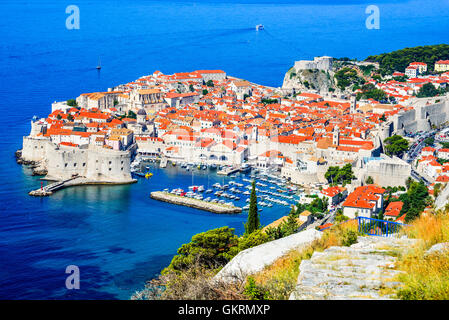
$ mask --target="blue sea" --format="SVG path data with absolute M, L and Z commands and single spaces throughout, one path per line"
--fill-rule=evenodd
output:
M 191 182 L 191 174 L 177 168 L 153 169 L 154 177 L 132 185 L 75 187 L 60 191 L 48 198 L 32 198 L 26 193 L 40 186 L 39 177 L 32 177 L 30 169 L 15 164 L 14 152 L 21 147 L 22 137 L 29 134 L 31 118 L 35 115 L 47 116 L 52 102 L 74 98 L 83 92 L 104 91 L 109 87 L 131 81 L 157 70 L 167 74 L 198 69 L 221 69 L 232 75 L 266 85 L 281 86 L 284 73 L 298 60 L 323 55 L 363 59 L 370 55 L 418 45 L 449 43 L 449 1 L 443 1 L 304 1 L 195 1 L 107 0 L 100 1 L 1 0 L 0 8 L 0 299 L 127 299 L 168 264 L 180 245 L 189 241 L 194 234 L 225 225 L 235 228 L 238 234 L 242 233 L 246 215 L 218 215 L 154 201 L 149 198 L 150 191 L 178 187 L 186 188 Z M 80 290 L 66 290 L 65 285 L 67 265 L 80 266 Z M 80 30 L 66 29 L 66 7 L 74 4 L 80 8 Z M 378 5 L 380 12 L 380 29 L 367 29 L 365 8 L 371 4 Z M 261 212 L 261 223 L 267 224 L 287 213 L 289 208 L 276 206 Z M 222 182 L 215 174 L 203 172 L 195 175 L 195 184 Z M 263 24 L 266 30 L 255 32 L 255 24 Z M 99 58 L 103 67 L 100 73 L 95 68 Z

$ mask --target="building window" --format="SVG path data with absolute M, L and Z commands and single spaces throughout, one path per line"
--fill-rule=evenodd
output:
M 77 163 L 74 163 L 74 167 L 76 167 Z
M 82 163 L 84 164 L 81 166 L 85 167 L 86 163 Z
M 67 165 L 69 164 L 65 163 L 65 167 L 67 167 Z
M 111 171 L 111 168 L 109 168 L 109 171 Z

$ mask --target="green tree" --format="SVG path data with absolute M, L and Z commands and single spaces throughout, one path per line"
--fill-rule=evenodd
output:
M 420 182 L 412 181 L 410 184 L 406 193 L 400 195 L 398 200 L 403 202 L 404 204 L 401 210 L 401 215 L 406 214 L 405 221 L 409 222 L 418 217 L 425 208 L 428 202 L 429 197 L 428 190 L 424 183 L 421 180 Z
M 427 146 L 433 146 L 434 144 L 434 139 L 433 137 L 429 137 L 424 140 L 424 144 Z
M 209 80 L 206 82 L 206 86 L 210 87 L 214 87 L 214 85 L 213 80 Z
M 67 100 L 67 105 L 69 106 L 76 107 L 78 106 L 76 100 L 74 99 L 71 99 Z
M 73 115 L 69 114 L 67 117 L 67 118 L 69 121 L 73 121 L 74 119 Z
M 292 210 L 285 221 L 282 224 L 281 228 L 283 232 L 283 237 L 296 233 L 299 227 L 296 216 L 295 215 L 295 211 L 293 207 L 292 206 Z
M 385 100 L 387 97 L 386 93 L 383 90 L 376 88 L 374 84 L 370 83 L 366 84 L 361 87 L 362 92 L 357 94 L 357 100 L 364 99 L 373 99 L 377 101 Z
M 329 183 L 334 184 L 338 183 L 337 182 L 337 177 L 340 168 L 337 166 L 330 166 L 325 174 L 325 177 Z
M 247 223 L 246 221 L 245 228 L 245 234 L 249 234 L 255 231 L 260 228 L 260 224 L 258 212 L 257 201 L 257 197 L 255 187 L 255 182 L 253 179 L 252 184 L 252 192 L 251 190 L 249 209 Z
M 425 83 L 418 92 L 416 96 L 420 98 L 425 97 L 433 97 L 439 94 L 439 92 L 437 88 L 431 83 Z
M 351 164 L 347 164 L 341 168 L 337 166 L 330 166 L 325 174 L 325 178 L 327 179 L 329 183 L 334 184 L 339 184 L 337 183 L 346 184 L 351 183 L 351 182 L 355 177 L 352 170 L 352 166 Z
M 266 242 L 269 240 L 269 236 L 264 232 L 260 229 L 257 230 L 249 234 L 245 234 L 240 238 L 239 239 L 238 246 L 238 250 L 240 251 L 253 247 L 257 246 Z
M 163 270 L 163 273 L 170 271 L 170 270 L 179 271 L 187 269 L 196 263 L 208 268 L 213 268 L 217 266 L 223 266 L 235 256 L 238 252 L 238 238 L 234 233 L 234 228 L 222 227 L 194 235 L 189 243 L 182 245 L 177 252 L 178 254 L 174 256 L 169 266 Z
M 127 116 L 129 118 L 136 119 L 137 116 L 136 115 L 133 111 L 129 110 Z
M 369 177 L 366 179 L 366 184 L 373 184 L 374 182 L 373 178 L 371 176 L 367 176 Z
M 335 74 L 335 78 L 337 81 L 337 87 L 338 87 L 342 90 L 344 90 L 349 86 L 355 83 L 359 82 L 359 78 L 357 74 L 357 71 L 353 69 L 348 67 L 344 67 L 336 72 Z
M 396 71 L 403 71 L 411 63 L 417 61 L 423 62 L 427 64 L 429 70 L 434 65 L 437 60 L 446 60 L 449 56 L 449 44 L 441 44 L 435 45 L 421 46 L 393 51 L 394 52 L 380 54 L 367 57 L 366 61 L 379 62 L 380 68 L 380 72 L 382 75 L 391 74 Z
M 204 89 L 203 91 L 202 89 L 202 94 L 205 95 L 209 94 L 208 93 L 208 90 Z
M 414 181 L 415 180 L 411 177 L 408 177 L 405 183 L 406 185 L 407 190 L 409 189 L 411 185 Z
M 395 155 L 399 157 L 403 155 L 404 152 L 408 150 L 409 146 L 408 141 L 399 135 L 394 135 L 384 140 L 385 150 L 386 154 L 392 156 L 390 155 Z
M 193 84 L 190 84 L 189 86 L 189 90 L 192 92 L 196 91 L 195 90 Z
M 434 196 L 435 198 L 438 197 L 438 196 L 440 193 L 442 185 L 441 183 L 436 183 L 434 186 Z
M 270 241 L 276 240 L 284 237 L 284 234 L 282 229 L 281 226 L 276 226 L 278 227 L 268 227 L 265 231 Z

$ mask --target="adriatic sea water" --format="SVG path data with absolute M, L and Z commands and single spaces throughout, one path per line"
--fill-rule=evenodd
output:
M 22 136 L 29 134 L 32 115 L 47 116 L 52 102 L 77 97 L 80 93 L 106 90 L 111 86 L 131 81 L 157 70 L 167 74 L 198 69 L 221 69 L 232 75 L 270 86 L 280 86 L 285 72 L 298 60 L 320 55 L 363 59 L 369 55 L 412 46 L 449 42 L 449 1 L 376 1 L 380 11 L 380 30 L 370 30 L 365 27 L 367 1 L 308 1 L 230 0 L 226 1 L 78 0 L 1 0 L 0 6 L 0 299 L 125 299 L 168 264 L 180 245 L 189 241 L 194 234 L 225 225 L 235 228 L 238 234 L 242 233 L 246 215 L 218 215 L 154 201 L 149 198 L 149 191 L 179 187 L 187 188 L 191 183 L 191 174 L 177 168 L 155 169 L 153 178 L 132 185 L 107 187 L 101 186 L 76 187 L 60 191 L 48 198 L 32 198 L 26 194 L 40 185 L 39 177 L 31 177 L 30 170 L 15 163 L 14 151 L 21 148 Z M 65 285 L 65 267 L 74 264 L 80 267 L 81 285 L 80 290 L 66 290 Z M 66 29 L 66 8 L 76 4 L 80 10 L 80 30 Z M 261 211 L 261 223 L 267 224 L 287 213 L 289 207 L 275 206 Z M 203 172 L 195 176 L 195 184 L 221 182 L 222 178 Z M 256 32 L 254 26 L 261 23 L 267 30 Z M 95 68 L 100 57 L 103 69 L 99 73 Z

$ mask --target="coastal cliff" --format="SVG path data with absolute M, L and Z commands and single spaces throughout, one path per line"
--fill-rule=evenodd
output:
M 283 81 L 282 89 L 298 92 L 309 90 L 313 89 L 319 91 L 317 92 L 322 94 L 329 92 L 329 89 L 335 87 L 334 72 L 331 70 L 327 71 L 315 69 L 310 69 L 296 70 L 293 66 L 285 75 Z

